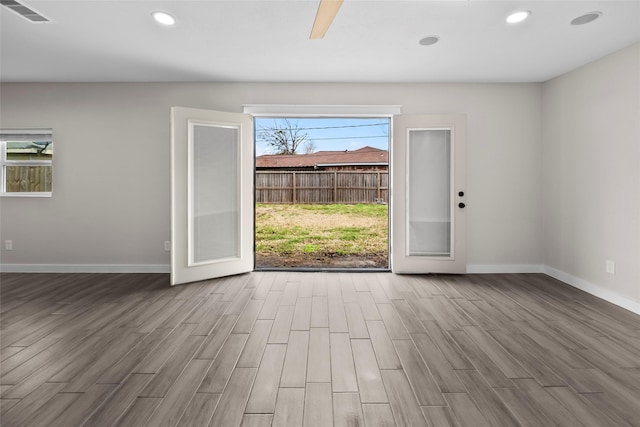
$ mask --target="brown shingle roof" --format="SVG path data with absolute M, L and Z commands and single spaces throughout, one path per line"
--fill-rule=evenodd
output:
M 387 150 L 383 150 L 376 148 L 366 146 L 357 150 L 349 151 L 320 151 L 309 154 L 283 155 L 262 155 L 256 157 L 256 168 L 283 168 L 306 167 L 329 165 L 342 165 L 367 164 L 388 164 L 389 156 Z

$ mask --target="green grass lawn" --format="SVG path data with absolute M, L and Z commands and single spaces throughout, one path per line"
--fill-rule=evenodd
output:
M 291 254 L 295 253 L 349 255 L 388 254 L 388 205 L 366 204 L 351 205 L 339 204 L 317 205 L 293 205 L 259 204 L 256 207 L 256 254 Z

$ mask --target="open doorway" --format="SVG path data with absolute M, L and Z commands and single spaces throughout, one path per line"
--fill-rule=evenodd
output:
M 319 118 L 299 117 L 256 117 L 255 124 L 256 167 L 255 172 L 255 269 L 389 269 L 389 167 L 390 119 L 386 117 L 323 117 Z

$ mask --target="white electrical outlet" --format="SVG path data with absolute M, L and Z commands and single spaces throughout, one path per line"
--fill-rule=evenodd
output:
M 10 251 L 14 250 L 13 249 L 13 244 L 12 240 L 5 240 L 5 250 Z
M 606 263 L 606 272 L 610 274 L 615 275 L 615 261 L 609 260 L 607 260 Z
M 167 252 L 171 251 L 171 242 L 169 241 L 165 241 L 164 244 L 164 251 L 168 251 Z

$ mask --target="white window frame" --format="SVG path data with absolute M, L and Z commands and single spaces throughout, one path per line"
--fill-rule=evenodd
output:
M 6 168 L 9 166 L 47 166 L 51 167 L 53 177 L 53 160 L 7 160 L 7 145 L 9 142 L 22 141 L 29 135 L 33 135 L 33 138 L 47 136 L 52 136 L 52 129 L 1 129 L 0 134 L 0 197 L 52 197 L 52 191 L 44 192 L 8 192 L 6 188 Z M 15 139 L 10 135 L 16 135 Z

